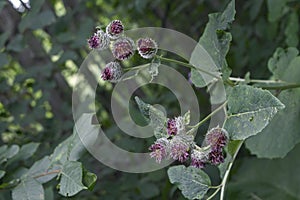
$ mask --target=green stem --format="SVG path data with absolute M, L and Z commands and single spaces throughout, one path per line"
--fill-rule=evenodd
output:
M 239 143 L 239 144 L 232 158 L 232 160 L 231 160 L 225 173 L 221 184 L 222 185 L 221 190 L 220 200 L 223 200 L 224 198 L 225 193 L 225 189 L 226 183 L 230 173 L 232 167 L 235 159 L 244 141 L 245 140 L 241 140 Z
M 286 83 L 285 81 L 277 80 L 266 80 L 254 79 L 250 79 L 249 82 L 252 83 L 264 83 L 268 84 L 281 83 Z M 237 82 L 246 82 L 247 80 L 245 79 L 233 77 L 229 77 L 229 80 Z
M 291 84 L 280 86 L 264 86 L 260 87 L 263 89 L 272 90 L 285 90 L 289 89 L 298 88 L 300 87 L 300 83 L 298 84 Z
M 193 129 L 194 129 L 200 126 L 213 116 L 215 114 L 227 105 L 227 101 L 224 102 L 224 103 L 208 115 L 202 120 L 198 123 L 192 126 L 188 126 Z
M 217 187 L 217 190 L 210 196 L 205 200 L 210 200 L 218 193 L 221 188 L 220 186 L 218 189 Z
M 173 63 L 187 67 L 191 69 L 195 69 L 207 74 L 213 77 L 219 79 L 217 80 L 221 80 L 221 78 L 222 77 L 218 76 L 217 75 L 207 71 L 200 68 L 196 68 L 196 67 L 188 63 L 183 62 L 176 60 L 168 58 L 167 58 L 160 56 L 156 56 L 156 58 L 160 59 L 161 61 L 170 62 L 168 63 Z

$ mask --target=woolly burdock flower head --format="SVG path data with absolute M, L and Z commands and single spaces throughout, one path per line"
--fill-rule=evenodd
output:
M 150 59 L 154 57 L 156 55 L 158 48 L 157 44 L 153 39 L 149 38 L 141 38 L 137 40 L 137 49 L 140 56 L 146 59 Z
M 176 117 L 173 119 L 168 119 L 167 124 L 167 133 L 170 135 L 174 135 L 172 136 L 176 135 L 184 130 L 185 130 L 184 120 L 183 117 L 179 116 L 180 117 Z
M 209 152 L 210 154 L 209 150 L 211 149 L 207 148 L 202 148 L 204 149 L 193 149 L 193 150 L 191 154 L 191 166 L 198 168 L 203 168 L 205 167 L 205 163 L 207 163 L 209 158 Z
M 127 59 L 131 57 L 134 53 L 134 43 L 132 39 L 127 37 L 123 37 L 121 38 L 120 38 L 114 42 L 112 50 L 113 56 L 117 59 L 122 61 Z
M 111 62 L 107 64 L 103 70 L 101 76 L 102 79 L 105 80 L 112 82 L 117 82 L 121 77 L 123 73 L 122 69 L 119 63 L 117 62 Z
M 170 157 L 175 160 L 177 160 L 181 162 L 185 162 L 188 159 L 189 155 L 190 146 L 189 142 L 182 137 L 180 136 L 175 136 L 171 139 L 170 144 Z
M 209 154 L 208 156 L 209 158 L 210 163 L 214 165 L 218 165 L 224 162 L 224 158 L 223 151 L 222 149 L 212 149 Z
M 151 158 L 155 158 L 157 163 L 160 163 L 162 159 L 166 158 L 168 154 L 169 142 L 169 140 L 165 138 L 160 138 L 148 149 L 151 151 L 150 156 Z
M 124 31 L 124 27 L 121 21 L 119 20 L 113 20 L 113 21 L 109 23 L 109 24 L 106 28 L 106 32 L 109 36 L 112 39 L 116 39 L 120 37 L 123 33 Z
M 110 42 L 110 38 L 109 37 L 106 33 L 101 30 L 97 30 L 88 40 L 88 44 L 91 49 L 103 50 L 109 47 Z
M 212 129 L 206 134 L 204 142 L 206 145 L 210 145 L 213 150 L 216 149 L 220 151 L 227 143 L 228 141 L 228 134 L 226 130 L 218 127 Z

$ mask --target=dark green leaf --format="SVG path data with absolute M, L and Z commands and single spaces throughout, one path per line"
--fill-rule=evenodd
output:
M 202 199 L 207 192 L 211 184 L 210 178 L 209 177 L 205 172 L 200 169 L 199 169 L 192 167 L 185 167 L 184 165 L 180 165 L 178 166 L 174 166 L 169 168 L 168 171 L 168 175 L 171 183 L 176 183 L 184 196 L 189 199 Z
M 230 96 L 228 98 L 228 116 L 225 124 L 225 128 L 228 132 L 233 140 L 243 140 L 262 131 L 268 124 L 277 112 L 279 110 L 284 108 L 284 106 L 276 97 L 272 95 L 269 91 L 260 89 L 245 85 L 235 86 L 231 92 Z
M 30 177 L 25 178 L 27 179 L 22 180 L 20 184 L 12 190 L 12 199 L 15 200 L 44 200 L 44 190 L 42 185 L 34 179 Z
M 251 152 L 259 157 L 270 158 L 284 157 L 296 144 L 300 142 L 300 123 L 299 125 L 300 117 L 300 89 L 298 88 L 296 89 L 286 90 L 280 93 L 278 97 L 286 106 L 286 108 L 278 113 L 271 122 L 268 127 L 259 134 L 253 138 L 249 138 L 246 142 L 246 146 Z M 296 57 L 290 56 L 291 61 L 283 54 L 284 59 L 280 57 L 279 60 L 286 59 L 287 66 L 283 67 L 279 70 L 274 70 L 273 73 L 276 73 L 279 79 L 286 81 L 300 83 L 300 57 Z
M 226 199 L 252 199 L 275 200 L 295 200 L 300 198 L 299 186 L 300 184 L 300 178 L 298 175 L 300 172 L 300 161 L 299 157 L 300 151 L 300 145 L 296 145 L 298 146 L 293 150 L 283 159 L 275 159 L 271 160 L 267 159 L 258 159 L 250 158 L 244 159 L 241 163 L 241 165 L 233 175 L 232 180 L 228 185 L 228 195 Z
M 289 0 L 269 0 L 267 1 L 268 11 L 268 18 L 270 22 L 274 22 L 280 19 L 287 11 L 286 4 Z
M 150 199 L 155 197 L 159 195 L 160 192 L 158 186 L 156 184 L 152 183 L 145 182 L 145 183 L 138 184 L 140 185 L 138 187 L 141 194 L 144 198 L 145 199 Z
M 7 46 L 7 48 L 6 46 L 7 50 L 16 51 L 14 52 L 19 52 L 23 50 L 25 46 L 25 44 L 23 36 L 20 34 L 18 35 L 16 35 Z
M 83 171 L 83 183 L 89 190 L 93 190 L 93 189 L 95 185 L 97 180 L 97 176 L 95 174 L 88 171 L 84 168 Z
M 61 173 L 61 177 L 59 187 L 59 193 L 64 196 L 73 196 L 79 192 L 84 189 L 87 189 L 87 187 L 82 184 L 82 179 L 83 173 L 82 165 L 80 162 L 72 161 L 67 161 L 63 166 Z

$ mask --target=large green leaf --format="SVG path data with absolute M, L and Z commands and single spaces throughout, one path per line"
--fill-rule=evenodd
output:
M 235 10 L 235 2 L 236 1 L 232 0 L 228 5 L 226 9 L 221 13 L 217 13 L 209 14 L 209 21 L 206 26 L 205 30 L 199 41 L 200 46 L 204 48 L 209 55 L 208 56 L 203 53 L 201 48 L 196 47 L 191 57 L 190 63 L 206 71 L 208 71 L 215 76 L 219 76 L 218 70 L 224 72 L 223 76 L 226 78 L 231 73 L 227 66 L 227 63 L 225 58 L 228 52 L 232 36 L 227 30 L 234 19 L 236 11 Z M 191 71 L 191 81 L 198 87 L 203 87 L 214 81 L 216 77 L 214 77 L 196 69 Z M 208 57 L 212 57 L 212 62 Z
M 34 179 L 30 177 L 24 178 L 26 179 L 21 180 L 20 184 L 12 190 L 12 199 L 15 200 L 43 200 L 44 198 L 44 191 L 43 187 L 39 182 Z
M 243 140 L 262 131 L 268 124 L 277 112 L 279 110 L 284 108 L 284 105 L 274 96 L 268 91 L 257 88 L 250 86 L 244 85 L 240 85 L 233 88 L 228 98 L 228 116 L 225 125 L 225 129 L 230 133 L 231 139 L 236 140 Z
M 176 183 L 184 196 L 189 199 L 201 199 L 207 192 L 211 184 L 210 178 L 209 177 L 205 172 L 200 169 L 199 169 L 192 167 L 185 167 L 184 165 L 180 165 L 178 166 L 174 166 L 169 168 L 168 171 L 168 175 L 171 183 Z
M 83 185 L 82 181 L 83 173 L 82 163 L 75 161 L 67 161 L 63 166 L 61 173 L 61 177 L 59 187 L 59 193 L 64 196 L 72 196 L 84 189 L 87 189 L 87 187 Z
M 286 37 L 286 39 L 285 41 L 288 46 L 293 47 L 297 47 L 299 42 L 299 36 L 298 38 L 299 28 L 299 21 L 297 12 L 293 11 L 295 12 L 291 12 L 289 16 L 289 20 L 286 28 L 284 32 Z
M 251 152 L 259 157 L 269 158 L 284 157 L 296 144 L 300 142 L 300 123 L 299 125 L 300 117 L 300 88 L 295 88 L 297 89 L 286 90 L 280 93 L 278 97 L 286 106 L 286 108 L 278 113 L 267 127 L 261 133 L 254 137 L 250 138 L 246 141 L 246 146 Z M 286 69 L 281 69 L 279 74 L 277 70 L 273 71 L 281 80 L 300 83 L 300 57 L 296 57 L 292 59 L 291 61 L 286 62 L 290 64 L 284 68 Z
M 232 181 L 229 182 L 228 187 L 228 195 L 226 199 L 252 199 L 275 200 L 295 200 L 300 199 L 300 192 L 299 188 L 300 182 L 300 176 L 298 175 L 300 172 L 300 161 L 299 157 L 300 151 L 300 145 L 296 145 L 298 146 L 293 150 L 283 159 L 276 159 L 272 160 L 266 159 L 259 159 L 249 158 L 245 159 L 240 162 L 240 166 L 234 174 L 233 173 Z

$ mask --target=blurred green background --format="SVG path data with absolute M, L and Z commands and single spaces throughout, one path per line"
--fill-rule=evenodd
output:
M 227 0 L 192 0 L 188 1 L 172 0 L 63 0 L 31 0 L 28 4 L 15 0 L 20 5 L 13 7 L 9 1 L 0 0 L 0 130 L 1 136 L 0 145 L 6 144 L 10 145 L 14 144 L 21 145 L 31 142 L 41 143 L 36 153 L 29 159 L 23 161 L 14 166 L 9 173 L 16 173 L 20 167 L 28 167 L 36 160 L 51 153 L 55 147 L 71 134 L 74 126 L 71 107 L 72 101 L 72 78 L 89 52 L 86 42 L 88 37 L 93 33 L 95 26 L 104 26 L 114 19 L 121 19 L 127 29 L 139 27 L 164 27 L 176 30 L 185 34 L 198 41 L 208 20 L 208 13 L 222 11 L 228 2 Z M 276 0 L 278 6 L 268 7 L 268 1 L 258 0 L 236 2 L 236 19 L 231 28 L 233 39 L 227 59 L 235 77 L 244 77 L 246 73 L 250 71 L 251 77 L 268 79 L 271 75 L 267 68 L 267 62 L 277 47 L 298 47 L 299 29 L 299 14 L 300 2 L 294 1 Z M 146 174 L 132 174 L 116 171 L 105 166 L 86 153 L 81 159 L 87 169 L 98 175 L 98 181 L 93 191 L 84 191 L 69 199 L 184 199 L 176 188 L 170 184 L 166 174 L 166 169 Z M 108 83 L 96 89 L 100 100 L 98 116 L 107 132 L 110 139 L 120 146 L 136 152 L 145 152 L 153 140 L 152 138 L 142 143 L 138 139 L 124 136 L 115 125 L 110 112 L 110 96 L 112 89 L 111 84 Z M 178 114 L 179 108 L 175 96 L 164 88 L 153 85 L 142 88 L 137 92 L 141 94 L 146 102 L 162 104 L 169 108 L 168 115 L 172 116 Z M 198 96 L 202 117 L 210 112 L 210 105 L 208 95 L 205 90 L 194 88 Z M 56 184 L 54 180 L 44 185 L 46 189 L 46 199 L 65 199 L 56 192 Z M 210 167 L 206 170 L 213 176 L 213 186 L 219 183 L 217 168 Z M 237 158 L 240 162 L 251 157 L 248 151 L 244 147 Z M 9 199 L 9 190 L 0 190 L 0 199 Z M 200 142 L 207 127 L 203 126 L 198 133 Z M 187 77 L 188 70 L 174 66 Z M 128 64 L 134 63 L 137 59 L 133 58 Z M 236 171 L 241 165 L 237 164 Z

